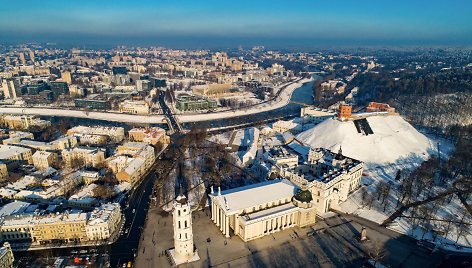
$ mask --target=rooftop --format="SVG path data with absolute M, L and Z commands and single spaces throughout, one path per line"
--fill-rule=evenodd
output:
M 287 198 L 291 198 L 296 192 L 297 187 L 288 180 L 282 180 L 268 181 L 223 191 L 220 195 L 215 195 L 217 201 L 221 207 L 226 207 L 227 209 L 226 213 L 231 214 L 240 212 L 245 209 L 254 207 L 280 199 Z

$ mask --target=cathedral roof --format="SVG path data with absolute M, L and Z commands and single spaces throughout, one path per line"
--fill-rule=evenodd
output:
M 313 200 L 311 192 L 308 190 L 300 190 L 299 192 L 295 194 L 294 198 L 299 201 L 308 203 L 312 201 Z

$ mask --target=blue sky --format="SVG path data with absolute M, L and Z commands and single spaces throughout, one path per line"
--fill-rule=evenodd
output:
M 287 1 L 244 0 L 234 1 L 169 1 L 165 0 L 139 1 L 104 0 L 57 1 L 45 0 L 38 1 L 28 0 L 2 0 L 0 7 L 0 41 L 38 41 L 92 43 L 167 44 L 179 46 L 229 46 L 261 44 L 271 46 L 348 45 L 440 45 L 444 44 L 461 45 L 472 45 L 472 1 L 467 0 L 443 1 L 433 0 L 425 1 L 383 0 Z

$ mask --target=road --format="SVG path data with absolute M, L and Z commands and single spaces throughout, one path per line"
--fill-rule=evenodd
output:
M 154 124 L 164 124 L 166 116 L 170 120 L 173 127 L 179 126 L 178 122 L 185 123 L 209 121 L 232 118 L 250 115 L 255 115 L 266 112 L 275 110 L 284 107 L 289 104 L 292 99 L 292 93 L 298 88 L 302 87 L 304 83 L 312 81 L 312 79 L 298 79 L 294 81 L 283 85 L 285 87 L 279 91 L 277 97 L 271 102 L 253 106 L 252 108 L 228 111 L 224 111 L 211 113 L 174 115 L 165 102 L 163 93 L 159 95 L 159 100 L 161 107 L 164 111 L 164 115 L 139 115 L 114 112 L 96 111 L 87 111 L 63 108 L 45 107 L 20 107 L 6 106 L 0 107 L 0 113 L 13 114 L 27 114 L 43 116 L 48 116 L 69 117 L 127 123 Z
M 53 256 L 75 256 L 74 252 L 80 251 L 89 253 L 92 252 L 108 254 L 110 258 L 111 267 L 121 267 L 122 264 L 130 261 L 134 262 L 134 255 L 138 247 L 140 237 L 148 212 L 150 201 L 150 196 L 156 176 L 156 171 L 158 167 L 158 161 L 156 161 L 142 181 L 135 189 L 130 192 L 128 202 L 128 207 L 122 210 L 122 212 L 126 219 L 123 228 L 123 232 L 115 243 L 110 245 L 98 246 L 94 248 L 86 247 L 81 247 L 53 249 L 23 252 L 15 252 L 15 258 L 20 258 L 32 260 L 36 257 Z
M 113 122 L 134 123 L 160 124 L 165 123 L 164 121 L 165 117 L 162 115 L 136 115 L 112 112 L 101 112 L 93 111 L 87 112 L 80 110 L 76 110 L 60 108 L 38 108 L 16 107 L 0 107 L 0 113 L 13 114 L 27 114 L 45 116 L 71 117 L 76 118 L 80 118 L 109 121 Z
M 168 106 L 165 101 L 165 96 L 164 92 L 161 91 L 159 94 L 159 98 L 158 98 L 161 109 L 162 108 L 164 116 L 168 119 L 169 124 L 171 125 L 171 129 L 173 129 L 175 133 L 180 133 L 182 130 L 181 126 L 178 123 L 175 117 L 172 112 L 172 111 Z

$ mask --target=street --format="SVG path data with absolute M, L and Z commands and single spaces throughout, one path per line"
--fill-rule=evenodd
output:
M 193 211 L 193 221 L 194 242 L 201 260 L 181 267 L 310 267 L 365 267 L 370 251 L 376 244 L 380 244 L 386 252 L 380 262 L 391 267 L 439 267 L 445 258 L 443 252 L 432 253 L 427 249 L 417 245 L 415 240 L 355 217 L 335 215 L 319 221 L 311 227 L 301 228 L 296 227 L 289 229 L 245 243 L 236 235 L 228 239 L 224 237 L 214 223 L 209 219 L 210 212 L 208 208 L 204 211 Z M 159 213 L 159 208 L 154 208 L 149 211 L 149 220 L 145 227 L 143 239 L 140 243 L 135 267 L 170 267 L 170 262 L 163 253 L 173 247 L 172 215 L 164 217 Z M 368 242 L 359 242 L 359 233 L 363 226 L 367 227 Z

